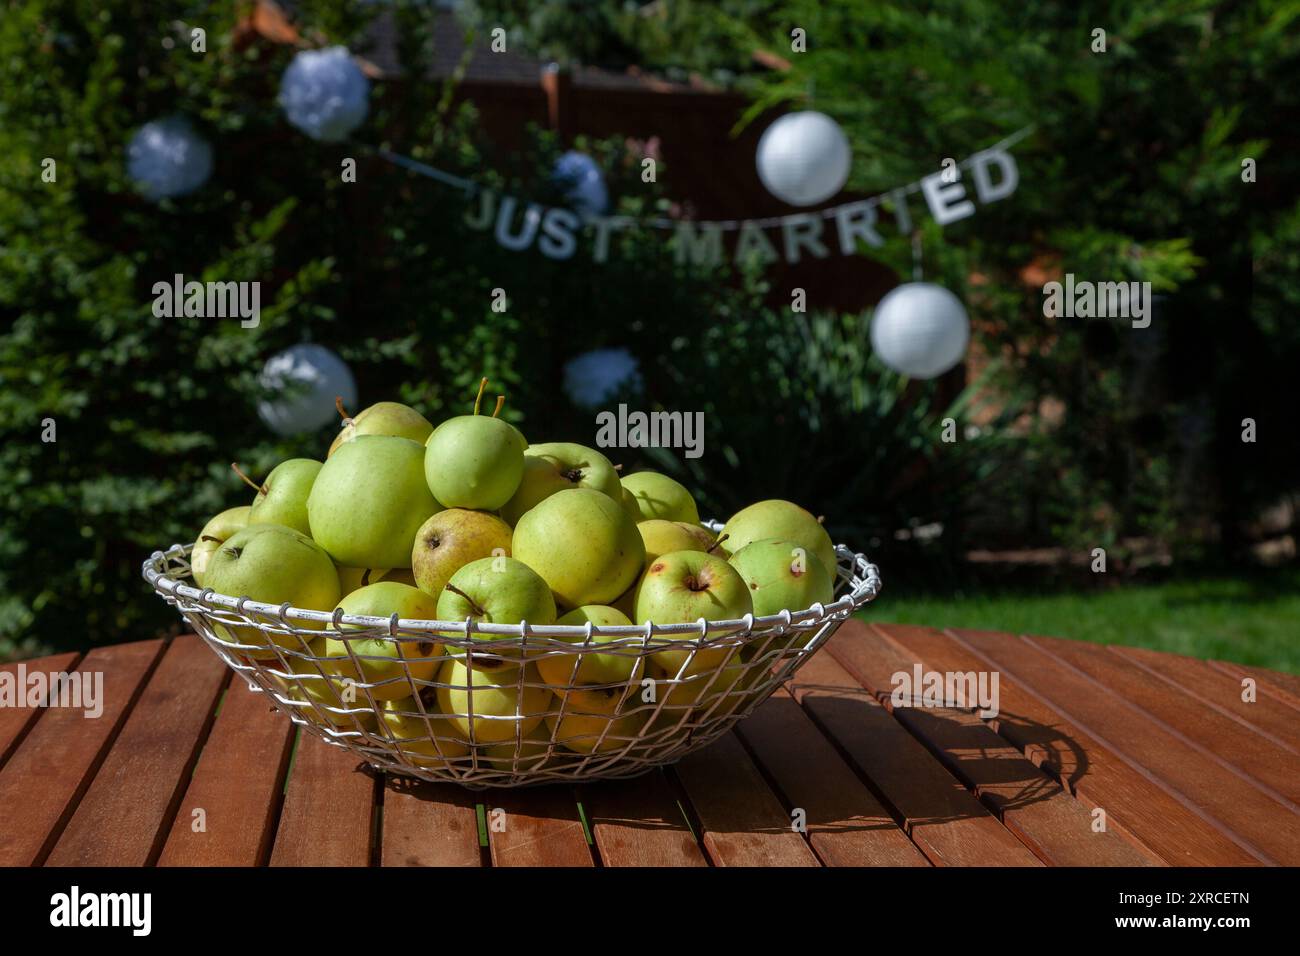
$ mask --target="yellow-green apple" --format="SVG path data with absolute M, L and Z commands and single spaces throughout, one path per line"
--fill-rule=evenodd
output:
M 341 565 L 337 567 L 341 597 L 347 595 L 360 588 L 385 579 L 390 569 L 376 568 L 360 568 Z
M 524 471 L 517 490 L 501 510 L 501 517 L 513 526 L 517 525 L 523 514 L 559 491 L 576 488 L 594 489 L 622 505 L 623 492 L 618 473 L 608 459 L 599 451 L 574 443 L 553 442 L 533 445 L 525 453 Z
M 754 541 L 771 538 L 789 541 L 817 557 L 833 578 L 837 565 L 834 547 L 830 537 L 818 520 L 808 511 L 789 501 L 772 499 L 750 505 L 733 515 L 720 532 L 727 537 L 720 546 L 726 553 L 733 554 Z
M 416 584 L 427 593 L 439 597 L 454 573 L 472 561 L 499 554 L 510 556 L 512 530 L 503 520 L 489 513 L 458 508 L 449 508 L 430 517 L 417 531 L 411 557 L 411 566 Z
M 648 567 L 637 588 L 635 599 L 636 621 L 652 621 L 658 624 L 736 619 L 752 612 L 752 603 L 747 586 L 736 570 L 723 559 L 715 555 L 696 551 L 680 551 L 661 556 Z M 690 649 L 665 649 L 654 654 L 652 659 L 673 676 L 691 656 Z M 729 649 L 722 647 L 697 650 L 691 664 L 698 669 L 720 663 L 727 656 Z
M 575 691 L 566 698 L 563 715 L 551 714 L 546 717 L 546 725 L 556 743 L 572 751 L 585 754 L 606 753 L 623 749 L 630 743 L 629 738 L 637 738 L 645 724 L 651 709 L 641 704 L 637 687 L 626 693 L 620 688 L 616 690 Z M 636 712 L 627 713 L 637 707 Z
M 348 637 L 346 631 L 362 629 L 354 625 L 343 625 L 340 633 L 327 635 L 326 656 L 339 659 L 330 664 L 332 672 L 361 684 L 372 685 L 368 691 L 375 700 L 391 700 L 411 696 L 414 681 L 429 681 L 441 663 L 442 645 L 425 640 L 395 640 L 386 636 Z M 343 597 L 337 606 L 347 615 L 389 617 L 396 612 L 401 619 L 422 620 L 437 620 L 437 608 L 434 599 L 417 588 L 396 582 L 380 581 L 360 588 Z
M 531 568 L 520 561 L 510 557 L 488 557 L 473 561 L 456 571 L 444 587 L 437 601 L 437 618 L 444 621 L 462 621 L 471 617 L 475 622 L 514 625 L 525 621 L 531 624 L 547 625 L 555 623 L 557 611 L 551 591 L 544 580 Z M 523 654 L 520 648 L 503 645 L 491 649 L 491 653 L 505 657 L 518 658 Z M 474 639 L 486 641 L 500 641 L 508 639 L 498 635 L 476 634 Z
M 559 604 L 569 609 L 589 604 L 607 604 L 619 597 L 637 578 L 644 564 L 645 547 L 636 525 L 616 498 L 588 488 L 573 488 L 555 493 L 524 514 L 515 528 L 512 554 L 538 572 L 555 594 Z
M 248 524 L 278 524 L 311 536 L 307 510 L 307 500 L 316 478 L 322 467 L 322 463 L 313 459 L 297 458 L 283 461 L 273 469 L 261 485 L 252 503 Z
M 382 715 L 386 737 L 401 751 L 408 761 L 418 767 L 442 766 L 450 760 L 467 755 L 471 749 L 449 722 L 433 715 L 437 713 L 435 704 L 425 704 L 422 717 L 420 705 L 413 696 L 397 700 L 384 702 Z
M 686 522 L 675 522 L 699 544 L 698 550 L 707 551 L 714 551 L 719 536 L 714 532 L 700 524 L 694 524 Z
M 339 598 L 339 583 L 335 567 L 323 549 L 306 535 L 280 525 L 248 525 L 227 539 L 212 556 L 204 573 L 204 585 L 222 594 L 277 605 L 287 602 L 300 609 L 331 611 Z M 251 625 L 228 626 L 216 624 L 218 635 L 242 644 L 256 645 L 267 650 L 247 652 L 256 659 L 274 659 L 277 653 L 269 648 L 272 643 L 300 651 L 302 643 L 297 636 L 275 634 Z M 322 631 L 326 625 L 303 621 L 290 621 L 295 627 Z
M 501 409 L 501 398 L 493 416 L 479 415 L 483 391 L 488 381 L 485 377 L 481 383 L 473 414 L 454 417 L 439 424 L 426 443 L 424 466 L 427 483 L 435 498 L 445 507 L 492 510 L 504 506 L 518 489 L 524 470 L 524 451 L 526 444 L 519 430 L 495 416 Z
M 636 497 L 624 487 L 622 491 L 621 501 L 622 505 L 634 522 L 640 522 L 642 517 Z
M 289 663 L 289 670 L 297 679 L 277 678 L 291 700 L 316 703 L 317 707 L 302 708 L 299 712 L 311 719 L 323 722 L 337 730 L 373 729 L 376 725 L 374 710 L 364 693 L 357 690 L 355 683 L 339 676 L 328 659 L 317 662 L 300 657 L 285 655 Z M 326 639 L 323 635 L 310 642 L 308 649 L 313 658 L 327 658 Z
M 816 603 L 829 604 L 834 598 L 834 582 L 819 557 L 797 544 L 784 540 L 769 538 L 752 542 L 731 554 L 730 562 L 749 587 L 755 615 L 762 616 L 777 614 L 784 610 L 801 611 Z
M 485 747 L 484 752 L 489 763 L 497 770 L 522 773 L 538 770 L 548 762 L 551 749 L 550 732 L 544 721 L 523 736 L 520 740 L 511 739 Z
M 656 695 L 663 700 L 663 705 L 652 726 L 657 729 L 677 724 L 682 718 L 684 712 L 689 712 L 688 721 L 707 716 L 711 719 L 728 716 L 749 700 L 745 692 L 762 678 L 761 668 L 747 665 L 736 652 L 724 666 L 697 666 L 694 661 L 679 677 L 653 666 L 650 672 L 656 681 Z
M 637 504 L 642 520 L 659 519 L 697 524 L 700 519 L 695 501 L 686 488 L 671 477 L 655 471 L 643 471 L 624 476 L 621 480 L 622 487 L 632 495 Z
M 615 642 L 624 642 L 622 646 L 603 652 L 588 650 L 579 654 L 555 652 L 550 655 L 537 658 L 536 665 L 543 680 L 553 687 L 554 692 L 562 696 L 569 692 L 565 688 L 592 685 L 609 685 L 639 682 L 643 671 L 643 663 L 638 645 L 628 643 L 630 639 L 593 634 L 591 640 L 592 647 Z M 575 609 L 560 617 L 556 623 L 561 625 L 582 626 L 589 622 L 597 626 L 631 626 L 631 620 L 615 607 L 599 605 L 587 605 Z M 572 638 L 573 643 L 585 646 L 585 638 Z
M 422 446 L 406 438 L 364 434 L 344 444 L 322 467 L 306 503 L 313 537 L 339 564 L 356 567 L 409 568 L 416 532 L 429 517 L 441 510 L 424 479 Z
M 204 587 L 204 574 L 212 556 L 220 546 L 233 535 L 247 525 L 250 506 L 241 506 L 224 510 L 213 517 L 204 525 L 195 542 L 189 557 L 192 577 L 196 585 Z
M 345 418 L 344 425 L 330 446 L 327 457 L 335 454 L 341 446 L 363 435 L 375 435 L 401 437 L 424 444 L 433 431 L 433 426 L 424 416 L 409 406 L 394 402 L 379 402 L 365 409 L 350 419 Z
M 661 555 L 683 550 L 706 551 L 709 546 L 701 543 L 701 538 L 690 530 L 691 526 L 684 523 L 660 519 L 645 519 L 636 526 L 645 546 L 647 566 Z
M 640 575 L 638 574 L 637 578 L 629 588 L 609 605 L 622 613 L 630 620 L 636 623 L 634 619 L 635 615 L 635 594 L 636 586 L 639 581 Z
M 390 570 L 383 575 L 383 580 L 405 584 L 412 587 L 418 587 L 411 569 L 405 568 L 395 568 Z
M 438 672 L 436 696 L 439 712 L 459 735 L 474 744 L 493 744 L 515 739 L 518 734 L 527 734 L 538 726 L 551 704 L 552 694 L 542 684 L 535 668 L 508 662 L 476 658 L 472 667 L 462 658 L 449 658 Z

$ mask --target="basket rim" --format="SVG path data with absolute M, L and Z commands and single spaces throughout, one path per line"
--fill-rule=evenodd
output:
M 842 544 L 835 545 L 836 557 L 850 565 L 847 574 L 837 562 L 836 577 L 847 580 L 851 588 L 830 604 L 815 603 L 808 608 L 763 616 L 749 613 L 740 618 L 659 624 L 650 621 L 631 625 L 596 625 L 590 622 L 580 625 L 534 624 L 524 621 L 517 624 L 479 623 L 472 618 L 456 621 L 400 618 L 396 612 L 389 617 L 345 614 L 339 609 L 324 611 L 293 607 L 291 603 L 271 604 L 185 584 L 165 571 L 166 560 L 188 555 L 193 544 L 173 544 L 165 551 L 155 551 L 142 563 L 142 577 L 164 600 L 182 599 L 206 610 L 229 611 L 279 620 L 288 628 L 292 621 L 329 625 L 335 630 L 350 628 L 349 640 L 380 638 L 411 640 L 434 638 L 451 645 L 473 641 L 472 647 L 491 653 L 492 647 L 522 640 L 534 647 L 573 648 L 578 640 L 588 644 L 595 637 L 623 639 L 602 644 L 605 650 L 636 646 L 656 637 L 671 637 L 670 642 L 656 642 L 657 649 L 706 645 L 709 641 L 747 635 L 756 630 L 806 628 L 836 616 L 846 617 L 875 599 L 882 588 L 879 570 L 865 555 Z M 498 640 L 477 638 L 473 635 L 487 635 Z

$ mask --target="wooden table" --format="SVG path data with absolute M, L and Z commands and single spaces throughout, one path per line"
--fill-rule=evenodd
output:
M 0 708 L 0 863 L 8 865 L 277 865 L 634 866 L 1219 865 L 1300 864 L 1300 678 L 1229 663 L 1053 639 L 851 622 L 779 692 L 724 739 L 669 768 L 629 781 L 514 791 L 473 791 L 373 776 L 346 752 L 303 734 L 230 673 L 196 637 L 125 644 L 27 662 L 27 672 L 72 669 L 104 673 L 106 710 L 98 720 L 67 709 Z M 926 670 L 999 673 L 1000 714 L 987 721 L 964 709 L 890 707 L 891 676 L 919 662 Z

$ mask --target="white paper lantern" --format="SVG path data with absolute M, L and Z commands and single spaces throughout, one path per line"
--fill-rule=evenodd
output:
M 279 100 L 289 122 L 313 138 L 324 142 L 338 142 L 345 138 L 364 121 L 368 111 L 369 81 L 346 48 L 340 46 L 322 50 L 308 50 L 297 53 L 283 75 Z
M 851 149 L 846 136 L 834 120 L 820 112 L 804 111 L 782 115 L 765 130 L 757 146 L 756 163 L 759 177 L 770 193 L 791 205 L 804 206 L 822 202 L 839 192 L 847 179 L 851 162 Z
M 870 328 L 872 348 L 886 366 L 908 377 L 922 379 L 937 377 L 957 365 L 965 355 L 970 335 L 968 315 L 959 299 L 948 289 L 931 283 L 914 282 L 901 285 L 887 293 L 875 308 Z
M 564 371 L 564 389 L 569 398 L 577 405 L 588 408 L 596 407 L 625 388 L 636 390 L 641 388 L 642 381 L 637 360 L 626 348 L 607 348 L 590 351 L 577 356 L 565 364 Z
M 593 158 L 586 154 L 576 151 L 568 151 L 557 159 L 552 174 L 553 178 L 563 189 L 568 200 L 575 210 L 586 216 L 598 216 L 605 212 L 608 206 L 608 192 L 601 170 Z
M 185 117 L 173 116 L 146 123 L 132 137 L 127 148 L 127 171 L 141 192 L 152 201 L 184 195 L 202 186 L 210 176 L 213 166 L 212 149 L 208 142 L 198 135 Z
M 258 402 L 258 415 L 270 429 L 283 437 L 316 430 L 337 419 L 336 397 L 341 397 L 345 407 L 353 410 L 357 400 L 356 384 L 350 369 L 336 353 L 320 345 L 302 342 L 274 355 L 265 364 L 260 376 L 260 383 L 272 396 Z

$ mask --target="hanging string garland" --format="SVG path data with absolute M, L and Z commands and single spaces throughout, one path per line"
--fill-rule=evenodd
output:
M 277 353 L 266 361 L 258 381 L 269 396 L 258 402 L 258 413 L 263 422 L 278 435 L 289 436 L 314 431 L 337 419 L 336 397 L 341 397 L 344 407 L 354 408 L 357 398 L 355 379 L 347 365 L 337 354 L 321 345 L 303 342 Z
M 848 140 L 840 126 L 827 115 L 814 111 L 800 111 L 781 116 L 764 131 L 756 151 L 757 172 L 765 188 L 776 197 L 792 205 L 805 206 L 817 204 L 838 193 L 846 182 L 851 163 L 851 150 Z
M 607 210 L 609 204 L 607 188 L 599 166 L 592 157 L 582 152 L 571 150 L 560 156 L 554 165 L 552 178 L 562 189 L 573 208 L 585 216 L 600 216 Z
M 210 144 L 197 133 L 188 119 L 182 116 L 171 116 L 146 123 L 132 137 L 127 146 L 127 172 L 142 194 L 152 201 L 185 195 L 201 187 L 210 177 L 213 166 L 213 153 Z
M 956 366 L 964 358 L 970 337 L 969 317 L 958 297 L 944 287 L 925 282 L 908 282 L 888 292 L 875 308 L 870 327 L 871 347 L 886 366 L 903 375 L 918 379 L 933 379 Z
M 368 113 L 369 81 L 345 46 L 320 50 L 305 50 L 297 53 L 282 77 L 279 101 L 290 123 L 314 139 L 324 142 L 340 142 L 361 125 Z

